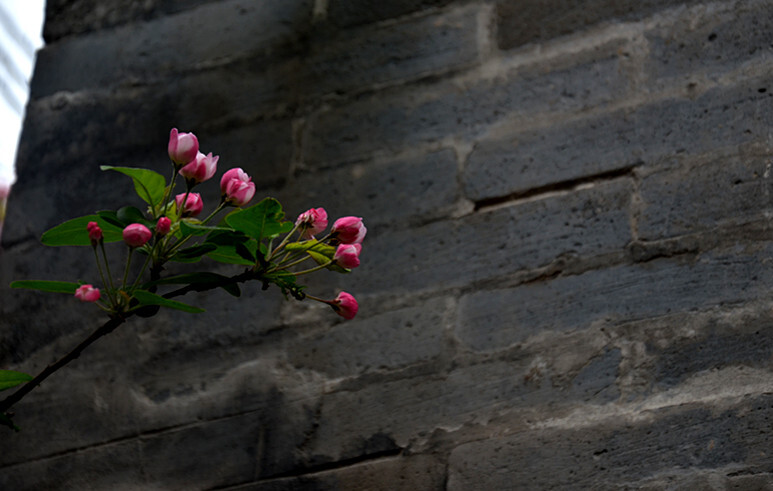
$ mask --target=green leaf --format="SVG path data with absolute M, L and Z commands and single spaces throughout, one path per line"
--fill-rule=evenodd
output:
M 215 244 L 210 244 L 204 243 L 178 251 L 175 255 L 169 259 L 179 262 L 196 262 L 200 260 L 203 255 L 218 248 Z
M 105 210 L 97 212 L 98 216 L 110 224 L 122 229 L 126 226 L 122 221 L 118 219 L 117 212 L 112 210 Z
M 208 243 L 212 243 L 218 245 L 232 245 L 234 246 L 238 244 L 248 242 L 250 238 L 241 232 L 219 228 L 219 229 L 212 232 L 207 236 L 206 241 Z
M 8 389 L 17 386 L 33 379 L 31 375 L 24 373 L 16 371 L 10 370 L 0 370 L 0 391 Z
M 334 246 L 318 242 L 315 238 L 308 241 L 288 243 L 284 248 L 289 251 L 305 251 L 318 265 L 326 264 L 332 260 L 336 250 Z M 329 264 L 326 269 L 342 273 L 348 273 L 352 271 L 335 264 Z
M 250 207 L 225 216 L 226 223 L 234 229 L 243 232 L 247 235 L 259 241 L 276 237 L 284 231 L 290 231 L 285 224 L 290 222 L 283 222 L 284 216 L 281 205 L 275 198 L 265 198 L 260 202 Z
M 89 215 L 82 217 L 72 219 L 54 227 L 43 234 L 41 238 L 42 243 L 49 246 L 77 246 L 90 245 L 91 242 L 88 236 L 87 226 L 88 222 L 94 221 L 99 225 L 103 232 L 103 239 L 105 243 L 121 241 L 123 228 L 114 225 L 98 215 Z
M 132 294 L 134 298 L 138 300 L 143 305 L 157 305 L 171 308 L 191 313 L 197 313 L 204 312 L 203 309 L 180 302 L 174 300 L 168 299 L 145 290 L 134 290 Z
M 179 284 L 192 285 L 196 291 L 202 291 L 210 289 L 214 286 L 222 288 L 235 297 L 239 297 L 241 292 L 238 283 L 229 283 L 230 278 L 219 274 L 207 272 L 192 273 L 179 275 L 154 281 L 145 286 L 171 284 Z
M 184 219 L 180 221 L 180 229 L 184 237 L 191 235 L 200 236 L 209 234 L 216 231 L 233 232 L 229 228 L 213 226 L 208 226 L 193 222 L 188 219 Z
M 48 292 L 74 294 L 77 289 L 80 285 L 75 283 L 59 281 L 39 280 L 18 280 L 20 281 L 15 281 L 10 284 L 11 288 L 27 289 L 31 289 Z
M 126 206 L 119 209 L 116 214 L 117 219 L 125 226 L 135 223 L 139 223 L 151 227 L 155 225 L 154 223 L 146 219 L 142 211 L 135 207 L 131 206 Z
M 152 206 L 158 205 L 163 198 L 166 184 L 163 176 L 154 171 L 148 169 L 124 167 L 105 166 L 101 166 L 100 170 L 113 170 L 124 174 L 132 178 L 134 183 L 135 189 L 140 198 Z
M 296 282 L 297 276 L 286 270 L 281 270 L 262 276 L 267 281 L 276 284 L 285 296 L 289 294 L 298 300 L 302 300 L 305 298 L 305 294 L 303 293 L 304 285 L 297 285 Z
M 255 260 L 247 260 L 238 253 L 235 245 L 218 245 L 214 251 L 207 253 L 208 257 L 216 261 L 229 264 L 233 264 L 246 265 L 250 266 L 255 264 Z M 254 258 L 257 250 L 257 242 L 252 240 L 243 244 Z

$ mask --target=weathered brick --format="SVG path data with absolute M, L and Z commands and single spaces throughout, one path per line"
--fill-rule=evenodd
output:
M 664 167 L 645 172 L 641 179 L 640 188 L 641 205 L 637 218 L 637 236 L 643 240 L 656 240 L 685 234 L 711 230 L 721 227 L 738 226 L 747 222 L 768 217 L 773 184 L 770 179 L 770 158 L 768 150 L 763 144 L 761 148 L 734 149 L 724 152 L 714 152 L 691 159 L 677 157 L 668 160 Z
M 574 112 L 593 107 L 600 107 L 628 93 L 629 82 L 621 69 L 617 50 L 621 42 L 613 42 L 594 51 L 580 54 L 569 60 L 562 60 L 550 69 L 532 67 L 513 71 L 501 77 L 465 83 L 441 82 L 407 91 L 397 90 L 359 99 L 348 105 L 335 107 L 310 118 L 304 141 L 304 160 L 313 163 L 338 163 L 361 159 L 376 153 L 391 153 L 420 144 L 456 137 L 471 139 L 483 133 L 490 125 L 512 114 L 531 117 L 540 113 Z
M 728 72 L 739 68 L 753 60 L 769 60 L 771 53 L 768 33 L 773 29 L 773 10 L 767 2 L 751 1 L 705 9 L 690 10 L 666 23 L 661 23 L 645 34 L 649 47 L 649 56 L 645 66 L 654 85 L 664 85 L 678 79 L 689 83 L 700 77 L 717 80 Z M 768 84 L 760 85 L 761 90 L 773 90 Z
M 483 351 L 497 350 L 527 341 L 531 337 L 545 331 L 568 331 L 586 329 L 595 322 L 616 323 L 705 308 L 715 305 L 747 301 L 765 297 L 773 284 L 766 272 L 770 267 L 766 260 L 771 252 L 766 248 L 753 253 L 736 254 L 732 251 L 717 251 L 697 257 L 658 259 L 644 263 L 619 265 L 572 276 L 560 277 L 551 280 L 526 284 L 510 289 L 474 292 L 461 298 L 457 336 L 472 349 Z
M 617 370 L 611 367 L 619 358 L 619 353 L 612 349 L 590 361 L 587 367 L 574 375 L 552 380 L 549 376 L 533 378 L 533 359 L 541 359 L 540 355 L 523 356 L 517 360 L 488 362 L 458 368 L 446 373 L 438 373 L 378 384 L 368 384 L 358 390 L 350 389 L 326 395 L 323 400 L 320 420 L 326 422 L 318 428 L 309 450 L 319 463 L 409 447 L 417 437 L 425 437 L 437 429 L 457 428 L 463 425 L 488 420 L 494 416 L 527 407 L 533 408 L 545 404 L 555 407 L 559 398 L 562 404 L 571 405 L 573 401 L 607 402 L 617 396 L 615 381 Z
M 390 161 L 377 164 L 353 165 L 337 169 L 299 171 L 297 179 L 288 183 L 289 191 L 280 192 L 279 197 L 288 214 L 297 214 L 309 208 L 324 205 L 331 219 L 338 217 L 352 215 L 364 217 L 368 227 L 387 224 L 403 225 L 448 216 L 453 209 L 459 196 L 457 172 L 458 166 L 454 150 L 444 149 L 421 156 Z
M 759 109 L 772 94 L 758 92 L 757 87 L 764 81 L 752 80 L 730 87 L 715 88 L 694 99 L 672 98 L 543 129 L 520 132 L 516 131 L 504 138 L 480 141 L 469 156 L 463 176 L 466 195 L 474 200 L 498 197 L 617 170 L 641 164 L 650 164 L 662 158 L 680 154 L 693 154 L 754 141 L 765 141 L 773 116 Z M 735 114 L 744 117 L 729 117 L 729 111 Z
M 629 485 L 638 488 L 642 481 L 674 473 L 695 472 L 695 484 L 712 469 L 727 467 L 743 473 L 754 473 L 769 468 L 771 462 L 766 449 L 769 444 L 767 429 L 773 408 L 770 395 L 759 395 L 742 401 L 735 408 L 713 411 L 697 404 L 651 411 L 647 418 L 633 419 L 613 417 L 598 423 L 570 428 L 542 429 L 460 445 L 450 455 L 448 489 L 506 489 L 514 487 L 549 489 L 577 487 L 598 489 L 619 488 Z
M 344 491 L 356 491 L 364 489 L 375 491 L 386 491 L 399 490 L 412 491 L 417 489 L 426 490 L 444 490 L 445 472 L 445 463 L 435 457 L 424 455 L 407 456 L 391 457 L 355 464 L 339 469 L 305 474 L 300 476 L 260 481 L 235 488 L 235 491 L 272 491 L 295 490 L 332 489 Z
M 369 86 L 410 79 L 469 66 L 478 60 L 478 34 L 477 7 L 467 7 L 440 14 L 421 17 L 383 26 L 343 31 L 331 35 L 327 33 L 311 44 L 311 50 L 300 63 L 303 80 L 297 81 L 310 95 L 347 91 L 361 91 Z
M 510 49 L 531 43 L 539 43 L 583 30 L 600 23 L 639 20 L 662 10 L 684 4 L 698 3 L 693 0 L 689 1 L 657 0 L 528 0 L 524 1 L 500 0 L 497 5 L 497 41 L 500 49 Z
M 432 223 L 423 227 L 398 231 L 367 238 L 367 248 L 363 253 L 363 261 L 356 274 L 345 278 L 346 288 L 365 294 L 414 292 L 463 286 L 477 281 L 504 276 L 518 271 L 534 269 L 566 256 L 598 256 L 622 251 L 630 239 L 628 210 L 632 183 L 623 178 L 576 192 L 521 203 L 483 213 L 477 213 L 458 219 Z M 329 281 L 342 282 L 339 275 Z M 399 252 L 399 260 L 394 259 Z
M 445 297 L 424 302 L 421 307 L 411 307 L 378 315 L 362 320 L 338 325 L 322 333 L 298 339 L 288 350 L 289 359 L 295 366 L 322 372 L 333 378 L 356 375 L 367 372 L 394 369 L 431 360 L 441 356 L 446 349 L 444 335 L 451 321 L 449 313 L 453 311 L 453 302 Z
M 394 0 L 387 2 L 376 0 L 360 0 L 356 1 L 346 0 L 329 0 L 327 9 L 326 20 L 336 26 L 345 27 L 389 19 L 430 8 L 443 6 L 449 4 L 453 0 Z
M 142 473 L 140 444 L 136 439 L 67 453 L 63 455 L 6 467 L 0 471 L 0 488 L 11 490 L 54 489 L 124 489 L 129 482 L 140 485 L 146 481 Z M 25 431 L 16 435 L 6 436 L 5 441 L 28 438 Z
M 313 0 L 272 0 L 246 4 L 237 0 L 213 2 L 177 14 L 60 41 L 41 50 L 37 58 L 35 73 L 31 86 L 31 98 L 36 99 L 61 91 L 75 91 L 151 81 L 188 72 L 196 68 L 259 52 L 270 52 L 270 46 L 288 42 L 305 29 L 311 19 Z
M 126 2 L 122 0 L 48 0 L 45 5 L 46 13 L 43 34 L 46 43 L 52 43 L 63 37 L 111 27 L 143 19 L 147 19 L 178 12 L 187 9 L 216 0 L 152 0 L 140 2 Z

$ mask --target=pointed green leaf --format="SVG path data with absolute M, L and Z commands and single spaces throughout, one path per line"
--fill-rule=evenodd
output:
M 90 245 L 91 242 L 88 236 L 87 224 L 92 221 L 97 222 L 103 232 L 103 239 L 105 243 L 120 241 L 122 240 L 122 233 L 123 229 L 114 225 L 98 215 L 89 215 L 67 221 L 45 232 L 41 238 L 42 243 L 49 246 L 77 246 Z
M 208 257 L 209 257 L 216 261 L 229 264 L 233 264 L 246 265 L 250 266 L 255 264 L 255 260 L 247 260 L 238 253 L 235 245 L 218 245 L 214 251 L 207 253 Z M 244 244 L 244 245 L 252 256 L 254 258 L 257 250 L 257 242 L 254 240 L 250 240 Z
M 134 290 L 132 294 L 134 298 L 138 300 L 143 305 L 157 305 L 175 309 L 191 313 L 197 313 L 204 312 L 203 309 L 180 302 L 174 300 L 168 299 L 145 290 Z
M 184 219 L 180 221 L 180 229 L 184 237 L 185 236 L 193 235 L 198 236 L 206 235 L 216 231 L 233 232 L 230 228 L 203 225 L 199 223 L 194 222 L 189 219 Z
M 17 386 L 33 379 L 31 375 L 24 373 L 16 371 L 10 370 L 0 370 L 0 391 L 8 389 Z
M 193 285 L 197 291 L 202 291 L 210 289 L 214 286 L 222 288 L 235 297 L 240 297 L 240 289 L 237 283 L 233 283 L 229 282 L 230 278 L 219 274 L 207 272 L 193 273 L 178 275 L 154 281 L 145 286 L 168 284 L 182 284 Z M 201 290 L 197 286 L 202 286 Z
M 39 280 L 18 280 L 20 281 L 15 281 L 10 284 L 11 288 L 27 289 L 31 289 L 48 292 L 74 294 L 77 289 L 80 285 L 75 283 L 59 281 Z
M 156 224 L 151 221 L 147 220 L 141 210 L 132 206 L 126 206 L 119 209 L 116 214 L 117 219 L 125 226 L 135 223 L 139 223 L 151 227 Z
M 113 170 L 124 174 L 132 178 L 134 183 L 135 189 L 140 198 L 152 206 L 156 205 L 163 199 L 166 183 L 164 177 L 156 172 L 148 169 L 124 167 L 105 166 L 101 166 L 100 170 Z
M 286 223 L 290 222 L 283 222 L 284 216 L 281 205 L 275 198 L 265 198 L 260 202 L 248 208 L 232 213 L 225 217 L 226 223 L 234 229 L 242 232 L 258 241 L 274 238 L 287 229 Z
M 170 258 L 171 260 L 179 262 L 196 262 L 200 260 L 203 255 L 216 249 L 217 249 L 217 245 L 204 243 L 178 251 L 175 255 Z
M 235 245 L 240 243 L 244 243 L 250 240 L 250 238 L 241 232 L 219 228 L 208 235 L 206 239 L 206 243 L 212 243 L 218 245 Z

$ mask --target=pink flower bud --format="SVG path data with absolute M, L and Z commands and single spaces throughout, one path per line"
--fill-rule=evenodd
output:
M 170 231 L 171 225 L 171 220 L 167 217 L 160 217 L 157 222 L 155 229 L 157 235 L 162 236 L 166 235 Z
M 324 208 L 312 208 L 300 214 L 295 223 L 302 231 L 301 237 L 306 239 L 313 238 L 314 235 L 323 231 L 328 226 L 328 217 Z
M 341 243 L 346 244 L 361 243 L 366 235 L 367 230 L 362 222 L 362 218 L 358 217 L 348 216 L 336 220 L 330 233 Z
M 358 311 L 358 304 L 355 298 L 351 294 L 342 291 L 338 295 L 330 304 L 337 314 L 349 320 L 353 319 L 356 315 Z
M 220 185 L 222 194 L 225 196 L 225 201 L 234 206 L 243 206 L 251 200 L 255 193 L 255 185 L 251 182 L 251 178 L 240 168 L 234 168 L 229 170 L 222 176 Z
M 88 234 L 91 241 L 92 245 L 96 245 L 103 237 L 103 234 L 101 229 L 96 222 L 90 221 L 92 222 L 88 222 L 87 227 Z
M 144 225 L 137 223 L 133 223 L 124 228 L 123 233 L 122 233 L 124 242 L 130 247 L 134 248 L 142 246 L 151 238 L 152 234 L 150 230 Z
M 90 284 L 84 284 L 79 287 L 75 292 L 74 296 L 83 302 L 96 302 L 101 296 L 99 288 L 95 288 Z
M 202 152 L 198 152 L 195 158 L 179 170 L 179 174 L 186 178 L 187 181 L 194 183 L 201 183 L 211 178 L 216 172 L 219 156 L 213 156 L 211 152 L 205 156 Z
M 181 193 L 174 198 L 179 212 L 181 216 L 197 216 L 203 209 L 203 202 L 199 193 L 189 193 L 184 206 L 183 205 L 183 199 L 185 199 L 186 193 Z
M 183 165 L 188 163 L 195 159 L 197 155 L 199 147 L 198 141 L 196 137 L 193 133 L 178 133 L 177 129 L 173 128 L 170 133 L 170 137 L 168 145 L 168 151 L 170 159 L 177 165 Z
M 333 261 L 340 266 L 349 269 L 357 267 L 360 263 L 359 256 L 362 248 L 361 244 L 356 243 L 354 244 L 340 244 L 337 248 L 333 257 Z

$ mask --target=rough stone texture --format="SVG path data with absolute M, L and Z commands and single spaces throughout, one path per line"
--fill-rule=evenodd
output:
M 279 197 L 289 218 L 311 207 L 325 206 L 332 220 L 345 215 L 363 216 L 368 228 L 360 267 L 348 276 L 325 272 L 308 278 L 308 292 L 328 299 L 342 289 L 356 295 L 361 308 L 355 320 L 346 322 L 321 303 L 285 301 L 277 290 L 246 284 L 238 301 L 220 290 L 186 295 L 185 300 L 208 310 L 196 316 L 165 310 L 150 319 L 132 318 L 13 407 L 22 433 L 4 435 L 0 463 L 0 489 L 226 489 L 238 490 L 397 489 L 772 489 L 769 427 L 773 362 L 771 207 L 771 6 L 763 0 L 678 1 L 352 0 L 226 0 L 49 0 L 46 27 L 18 155 L 18 180 L 10 199 L 0 255 L 0 367 L 38 373 L 99 325 L 93 309 L 64 296 L 8 289 L 12 280 L 40 278 L 93 281 L 98 277 L 87 248 L 43 248 L 37 241 L 44 230 L 66 219 L 122 203 L 140 205 L 126 176 L 97 169 L 104 164 L 147 167 L 168 175 L 166 147 L 170 127 L 196 132 L 204 150 L 220 155 L 220 169 L 244 167 L 262 194 Z M 199 188 L 208 207 L 220 199 L 216 182 Z M 217 263 L 212 270 L 231 275 L 240 269 Z

